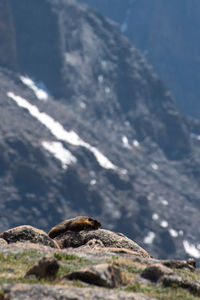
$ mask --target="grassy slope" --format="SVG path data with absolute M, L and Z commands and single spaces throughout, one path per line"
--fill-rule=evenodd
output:
M 30 284 L 34 283 L 51 284 L 55 285 L 57 284 L 67 286 L 71 285 L 81 287 L 89 286 L 84 283 L 77 281 L 72 282 L 65 280 L 59 280 L 63 275 L 72 271 L 77 270 L 83 267 L 88 267 L 96 263 L 96 262 L 91 259 L 85 259 L 73 254 L 62 254 L 59 252 L 50 253 L 59 260 L 60 266 L 59 270 L 56 276 L 53 280 L 47 279 L 38 279 L 34 277 L 30 277 L 26 278 L 25 275 L 29 268 L 42 257 L 47 254 L 37 250 L 22 250 L 21 252 L 15 253 L 0 253 L 0 284 L 11 283 L 25 283 Z M 157 299 L 187 299 L 200 299 L 184 289 L 176 287 L 176 285 L 171 288 L 166 288 L 159 284 L 154 284 L 149 282 L 146 284 L 134 282 L 134 278 L 136 278 L 146 266 L 146 264 L 139 262 L 135 258 L 117 256 L 107 257 L 102 258 L 102 263 L 105 262 L 113 263 L 121 269 L 123 276 L 123 283 L 125 284 L 118 289 L 128 292 L 139 292 L 148 295 Z M 200 280 L 200 270 L 191 271 L 187 269 L 181 269 L 173 271 L 185 278 L 193 280 Z

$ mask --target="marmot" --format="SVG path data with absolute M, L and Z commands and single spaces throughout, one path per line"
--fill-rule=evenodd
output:
M 82 216 L 78 216 L 78 217 L 66 220 L 56 225 L 48 232 L 48 236 L 52 239 L 61 234 L 68 231 L 73 231 L 78 232 L 82 230 L 94 230 L 98 229 L 101 225 L 96 219 L 90 217 Z

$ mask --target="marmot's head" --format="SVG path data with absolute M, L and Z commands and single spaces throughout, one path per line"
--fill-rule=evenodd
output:
M 83 230 L 89 229 L 93 229 L 95 230 L 101 227 L 101 223 L 99 222 L 95 219 L 91 217 L 80 217 L 82 218 L 78 221 L 81 222 L 82 222 L 83 228 L 84 226 Z

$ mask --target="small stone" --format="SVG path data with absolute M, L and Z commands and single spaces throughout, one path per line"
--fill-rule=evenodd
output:
M 187 263 L 188 265 L 194 267 L 192 268 L 196 268 L 196 262 L 194 258 L 189 258 L 187 261 Z
M 0 247 L 8 244 L 6 240 L 2 238 L 0 238 Z
M 28 270 L 25 276 L 35 275 L 37 277 L 42 278 L 50 277 L 54 278 L 59 268 L 59 265 L 57 259 L 50 257 L 44 257 L 41 259 L 34 265 Z
M 73 272 L 63 277 L 66 278 L 70 280 L 80 280 L 87 283 L 95 285 L 100 286 L 111 288 L 117 287 L 121 284 L 122 284 L 121 272 L 119 268 L 113 265 L 105 264 L 100 264 L 95 266 L 81 270 Z
M 83 246 L 87 246 L 91 248 L 101 248 L 105 247 L 101 240 L 93 239 L 91 240 L 90 240 Z
M 141 274 L 142 277 L 151 281 L 156 282 L 162 277 L 165 275 L 169 275 L 173 274 L 173 270 L 161 264 L 154 264 L 152 265 L 147 267 Z

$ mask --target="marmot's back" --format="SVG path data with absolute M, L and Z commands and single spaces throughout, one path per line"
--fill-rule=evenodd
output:
M 52 239 L 61 234 L 68 231 L 73 231 L 78 232 L 82 230 L 95 230 L 99 228 L 100 228 L 101 224 L 95 219 L 90 217 L 82 216 L 78 216 L 78 217 L 66 220 L 60 223 L 59 223 L 52 228 L 51 229 L 48 234 L 51 239 L 52 237 Z

